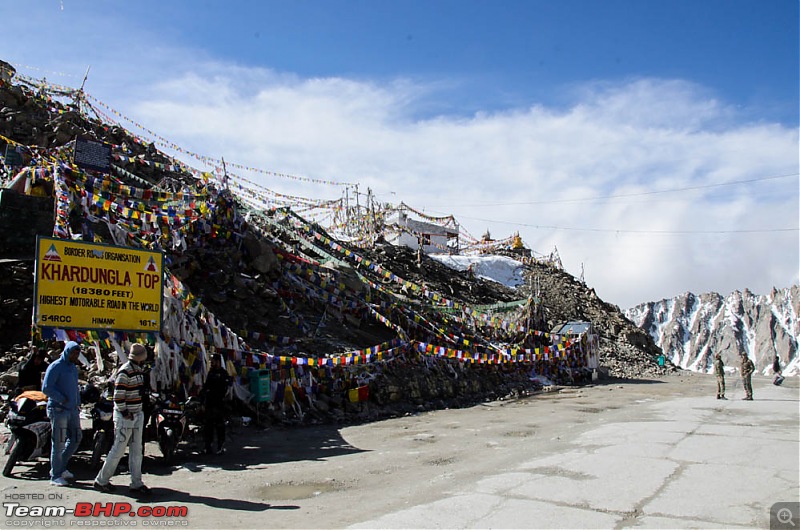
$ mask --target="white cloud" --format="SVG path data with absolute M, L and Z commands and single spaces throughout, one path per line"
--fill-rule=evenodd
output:
M 582 84 L 574 88 L 575 97 L 582 102 L 573 109 L 573 114 L 585 114 L 592 121 L 612 122 L 621 125 L 627 124 L 635 128 L 662 128 L 686 131 L 708 128 L 711 124 L 732 119 L 732 109 L 725 108 L 708 90 L 687 81 L 668 79 L 631 79 L 623 84 L 603 81 Z
M 755 183 L 618 199 L 566 202 L 574 199 L 647 192 L 798 173 L 798 132 L 775 123 L 737 123 L 737 112 L 707 89 L 682 80 L 636 79 L 620 82 L 597 81 L 565 88 L 573 104 L 556 109 L 540 105 L 465 116 L 438 115 L 430 102 L 445 100 L 450 81 L 422 83 L 402 79 L 384 82 L 338 78 L 303 78 L 290 74 L 200 59 L 183 50 L 143 47 L 125 51 L 122 39 L 83 61 L 92 64 L 88 91 L 142 125 L 190 151 L 272 171 L 361 184 L 361 192 L 369 185 L 383 200 L 402 201 L 435 214 L 452 212 L 475 237 L 488 228 L 496 238 L 518 231 L 536 251 L 547 253 L 557 244 L 567 270 L 578 276 L 585 263 L 586 279 L 604 299 L 624 307 L 681 293 L 745 289 L 761 292 L 798 282 L 798 233 L 660 234 L 655 232 L 784 228 L 798 226 L 798 176 Z M 252 174 L 247 177 L 279 192 L 312 197 L 337 198 L 342 189 Z

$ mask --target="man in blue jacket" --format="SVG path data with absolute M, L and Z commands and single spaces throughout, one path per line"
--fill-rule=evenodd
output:
M 82 436 L 80 422 L 80 398 L 77 363 L 81 352 L 79 344 L 70 340 L 65 346 L 60 357 L 47 368 L 41 390 L 48 396 L 47 413 L 52 425 L 51 470 L 51 485 L 64 486 L 74 477 L 66 468 L 69 460 L 79 446 Z

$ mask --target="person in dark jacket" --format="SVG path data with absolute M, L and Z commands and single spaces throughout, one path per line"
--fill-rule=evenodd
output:
M 782 383 L 784 379 L 782 375 L 782 370 L 781 368 L 779 356 L 776 354 L 774 358 L 772 367 L 775 377 L 772 383 L 779 386 Z
M 62 355 L 47 368 L 42 386 L 42 392 L 48 396 L 47 413 L 52 425 L 51 464 L 51 485 L 64 486 L 74 477 L 67 467 L 69 460 L 80 445 L 82 436 L 79 413 L 80 409 L 80 394 L 77 363 L 81 352 L 80 344 L 70 340 L 65 345 Z
M 205 409 L 204 437 L 206 453 L 210 454 L 214 453 L 221 454 L 224 450 L 224 446 L 226 431 L 225 425 L 226 417 L 224 400 L 227 394 L 231 379 L 227 372 L 222 366 L 222 358 L 220 354 L 212 354 L 211 359 L 211 368 L 208 373 L 205 383 L 201 392 L 201 396 Z M 215 432 L 217 440 L 216 452 L 212 448 Z
M 16 387 L 19 393 L 29 390 L 35 390 L 40 391 L 42 383 L 42 374 L 47 370 L 48 366 L 46 360 L 47 354 L 45 350 L 41 349 L 37 349 L 25 362 L 20 369 L 18 375 L 18 379 Z

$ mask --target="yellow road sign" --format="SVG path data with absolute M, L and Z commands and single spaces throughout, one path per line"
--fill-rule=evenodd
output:
M 34 325 L 41 327 L 54 327 L 70 329 L 157 332 L 162 328 L 163 256 L 162 252 L 44 237 L 39 236 L 37 242 L 34 310 Z

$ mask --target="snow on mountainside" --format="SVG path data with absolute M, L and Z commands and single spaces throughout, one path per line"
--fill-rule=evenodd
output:
M 755 363 L 758 371 L 766 375 L 772 374 L 772 360 L 777 353 L 786 375 L 800 375 L 800 363 L 797 359 L 800 333 L 800 286 L 796 285 L 789 288 L 775 289 L 768 295 L 756 295 L 746 289 L 742 292 L 737 291 L 725 297 L 714 292 L 698 295 L 688 292 L 675 298 L 641 304 L 623 312 L 626 317 L 648 333 L 675 365 L 697 372 L 711 372 L 713 357 L 717 352 L 721 353 L 726 366 L 739 366 L 741 353 L 747 354 Z
M 519 261 L 505 256 L 491 255 L 484 255 L 478 256 L 464 255 L 430 254 L 431 258 L 455 270 L 466 271 L 471 264 L 475 276 L 481 278 L 497 282 L 508 287 L 515 288 L 525 284 L 524 267 Z

